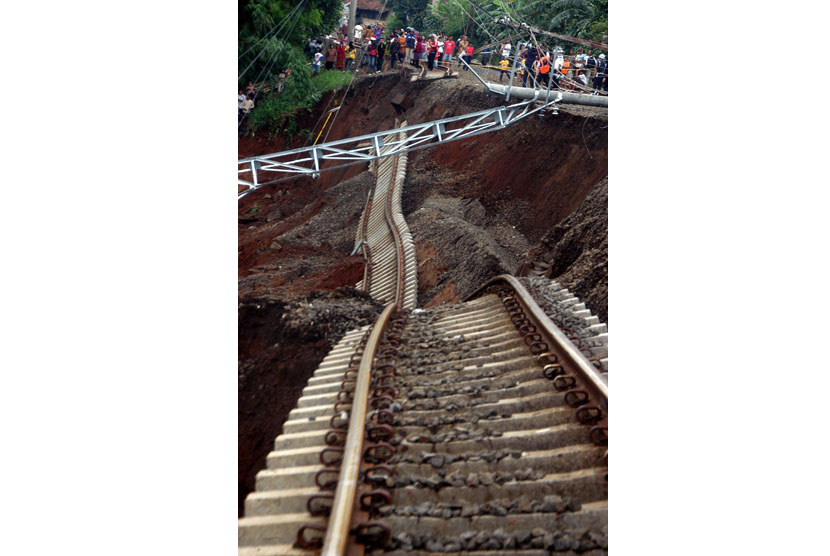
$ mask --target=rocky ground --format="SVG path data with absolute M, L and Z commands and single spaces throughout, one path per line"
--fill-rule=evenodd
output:
M 498 273 L 517 273 L 535 259 L 549 261 L 550 276 L 578 294 L 603 321 L 607 314 L 607 109 L 562 106 L 558 115 L 532 116 L 510 128 L 410 154 L 402 201 L 404 214 L 417 245 L 419 305 L 430 306 L 461 301 L 485 281 Z M 318 181 L 302 178 L 259 190 L 239 201 L 239 509 L 295 401 L 311 372 L 346 330 L 372 322 L 382 307 L 353 288 L 363 275 L 363 257 L 350 255 L 360 214 L 373 179 L 364 164 L 323 173 Z M 407 84 L 392 72 L 375 78 L 361 78 L 354 84 L 329 132 L 329 141 L 393 127 L 395 118 L 405 117 L 410 125 L 499 105 L 499 98 L 488 96 L 469 77 Z M 239 143 L 239 158 L 299 147 L 309 142 L 303 135 L 286 142 L 285 137 L 241 136 Z M 325 97 L 317 110 L 300 115 L 298 129 L 317 131 L 330 98 Z M 393 98 L 406 110 L 401 115 L 389 101 Z
M 601 321 L 608 323 L 607 299 L 608 295 L 608 182 L 607 178 L 596 185 L 578 210 L 548 231 L 536 246 L 528 252 L 524 258 L 520 274 L 525 274 L 532 261 L 541 261 L 548 269 L 543 275 L 556 281 L 579 297 Z

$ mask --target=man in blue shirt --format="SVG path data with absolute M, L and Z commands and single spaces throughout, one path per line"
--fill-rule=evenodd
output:
M 413 63 L 413 55 L 416 39 L 415 35 L 412 29 L 408 28 L 406 35 L 406 62 Z

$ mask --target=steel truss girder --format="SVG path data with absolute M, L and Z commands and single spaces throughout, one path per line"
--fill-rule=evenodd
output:
M 541 101 L 533 99 L 507 106 L 502 106 L 462 115 L 354 137 L 268 155 L 247 158 L 238 161 L 238 184 L 247 188 L 238 194 L 238 200 L 260 187 L 304 175 L 316 177 L 322 172 L 398 154 L 414 151 L 500 129 L 556 103 L 561 100 L 561 94 L 535 107 L 531 106 Z M 345 163 L 322 167 L 322 161 L 340 161 Z M 402 131 L 404 139 L 397 139 Z

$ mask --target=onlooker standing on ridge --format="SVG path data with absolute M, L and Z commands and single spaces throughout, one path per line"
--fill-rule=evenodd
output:
M 472 62 L 472 58 L 475 50 L 472 44 L 473 43 L 468 43 L 465 49 L 466 54 L 465 59 L 465 60 L 469 66 Z M 464 70 L 467 70 L 467 67 L 465 66 Z
M 255 96 L 256 92 L 256 88 L 250 80 L 245 91 L 247 96 L 252 99 L 254 95 Z
M 547 88 L 548 81 L 550 77 L 551 67 L 550 58 L 548 54 L 539 59 L 538 84 L 540 88 L 543 87 Z
M 443 60 L 451 63 L 453 53 L 455 48 L 456 44 L 453 40 L 453 36 L 449 36 L 445 42 L 444 47 L 444 55 Z
M 607 85 L 608 65 L 605 59 L 605 55 L 600 53 L 597 65 L 597 74 L 593 81 L 593 90 L 592 94 L 596 95 L 600 94 L 600 89 L 603 88 L 607 93 Z
M 345 48 L 343 44 L 338 44 L 336 52 L 336 69 L 343 71 L 345 64 Z
M 466 36 L 462 36 L 459 40 L 457 44 L 458 67 L 461 68 L 463 67 L 462 58 L 466 55 L 466 51 L 467 41 Z
M 254 101 L 250 98 L 246 98 L 242 105 L 243 113 L 246 115 L 250 113 L 250 112 L 254 107 Z
M 402 29 L 399 34 L 398 40 L 400 45 L 399 51 L 398 60 L 402 65 L 404 63 L 405 55 L 407 49 L 405 33 Z
M 491 48 L 489 44 L 483 47 L 481 51 L 481 60 L 482 66 L 488 66 L 490 60 L 491 54 Z
M 353 42 L 350 41 L 348 46 L 346 47 L 345 52 L 346 60 L 345 71 L 350 71 L 356 57 L 356 48 Z
M 531 87 L 535 88 L 535 80 L 533 75 L 534 69 L 534 64 L 538 56 L 538 52 L 535 46 L 531 45 L 527 50 L 525 61 L 526 70 L 523 76 L 522 82 L 522 86 L 526 87 L 527 79 L 529 75 L 531 79 Z
M 585 61 L 585 73 L 588 85 L 592 83 L 593 78 L 595 74 L 595 69 L 597 65 L 597 59 L 592 55 L 587 55 Z
M 445 38 L 443 34 L 442 34 L 437 37 L 437 52 L 436 57 L 434 61 L 434 65 L 438 65 L 443 59 L 444 48 L 445 42 Z
M 427 69 L 432 70 L 434 66 L 435 57 L 437 56 L 438 42 L 434 34 L 431 34 L 429 38 L 427 45 L 428 53 L 428 58 Z
M 377 53 L 377 42 L 373 37 L 369 42 L 367 47 L 368 65 L 368 74 L 372 74 L 376 72 Z
M 425 46 L 422 35 L 417 35 L 413 56 L 414 58 L 414 65 L 420 68 L 420 60 L 425 50 Z
M 406 44 L 406 62 L 414 65 L 414 51 L 416 44 L 416 36 L 410 29 L 405 36 Z
M 394 69 L 396 60 L 397 62 L 400 51 L 400 44 L 396 33 L 391 39 L 389 44 L 390 64 L 390 69 Z
M 312 74 L 319 74 L 321 65 L 324 55 L 320 52 L 316 52 L 314 55 L 314 59 L 312 65 Z
M 326 57 L 325 68 L 328 70 L 334 69 L 333 68 L 337 58 L 337 54 L 333 43 L 329 45 L 326 53 Z
M 509 41 L 505 43 L 504 43 L 501 48 L 501 53 L 502 59 L 507 59 L 509 58 L 512 47 L 511 43 Z
M 501 82 L 504 75 L 509 73 L 510 62 L 507 58 L 503 58 L 499 63 L 500 69 L 499 82 Z M 509 81 L 509 76 L 508 79 Z
M 386 44 L 385 38 L 381 38 L 380 43 L 377 48 L 377 57 L 378 55 L 377 64 L 377 73 L 383 72 L 384 57 L 386 52 L 387 46 L 387 42 Z

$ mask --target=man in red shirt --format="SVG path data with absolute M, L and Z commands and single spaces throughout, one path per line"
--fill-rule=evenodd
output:
M 474 48 L 472 44 L 470 42 L 466 47 L 466 53 L 465 57 L 464 57 L 467 64 L 471 64 L 472 57 L 474 52 Z M 463 66 L 465 71 L 468 69 L 467 66 Z
M 445 41 L 444 46 L 444 52 L 443 61 L 451 61 L 453 52 L 455 48 L 456 44 L 453 40 L 453 36 L 449 36 L 447 40 Z
M 438 42 L 436 36 L 433 34 L 431 34 L 428 41 L 427 45 L 428 55 L 428 70 L 433 70 L 434 66 L 435 57 L 437 56 L 438 48 Z

